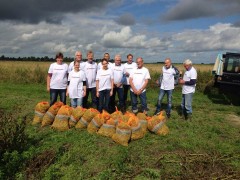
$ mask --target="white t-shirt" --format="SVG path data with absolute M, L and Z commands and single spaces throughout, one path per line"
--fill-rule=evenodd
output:
M 99 62 L 97 68 L 98 70 L 102 69 L 102 62 Z M 109 62 L 108 63 L 108 68 L 111 69 L 112 69 L 113 63 Z
M 84 70 L 86 77 L 86 82 L 87 88 L 92 88 L 96 87 L 96 80 L 97 66 L 96 62 L 89 63 L 88 61 L 86 62 L 85 63 Z
M 65 63 L 63 63 L 60 65 L 55 62 L 56 63 L 52 63 L 49 68 L 48 73 L 51 73 L 52 75 L 50 82 L 50 89 L 66 89 L 67 87 L 67 81 L 68 69 L 68 65 Z
M 125 76 L 124 84 L 127 85 L 129 85 L 129 78 L 130 74 L 134 71 L 133 70 L 137 68 L 137 64 L 134 62 L 130 63 L 132 64 L 126 63 L 124 64 L 125 74 L 126 72 L 129 73 L 129 76 Z
M 99 87 L 98 91 L 106 90 L 107 89 L 111 89 L 111 81 L 113 78 L 113 72 L 112 70 L 108 68 L 107 70 L 101 69 L 97 71 L 96 81 L 97 80 L 99 80 Z
M 192 79 L 197 79 L 197 72 L 195 68 L 193 67 L 192 66 L 189 70 L 184 73 L 183 80 L 186 81 L 190 81 Z M 187 94 L 196 92 L 195 91 L 196 83 L 195 85 L 183 85 L 182 88 L 182 94 Z
M 69 73 L 68 80 L 69 81 L 70 81 L 68 88 L 69 96 L 71 98 L 82 98 L 83 96 L 84 91 L 83 90 L 83 81 L 86 81 L 85 73 L 81 70 L 77 72 L 74 70 L 73 70 Z
M 70 73 L 74 68 L 74 61 L 73 61 L 69 64 L 68 69 L 68 73 Z M 80 66 L 79 70 L 83 70 L 84 68 L 85 62 L 80 61 L 82 62 L 80 62 Z
M 125 74 L 124 66 L 121 64 L 118 66 L 117 67 L 114 63 L 112 66 L 113 75 L 114 83 L 114 84 L 123 83 Z M 120 87 L 122 87 L 121 85 Z
M 161 87 L 160 88 L 164 90 L 170 90 L 174 89 L 174 75 L 176 74 L 176 70 L 175 72 L 174 68 L 171 67 L 167 69 L 164 65 L 162 68 L 162 70 L 163 76 L 161 84 Z
M 143 67 L 141 69 L 137 68 L 130 74 L 130 78 L 134 79 L 133 80 L 133 84 L 137 90 L 140 90 L 144 84 L 146 79 L 151 79 L 149 72 L 149 70 L 147 68 Z M 133 92 L 132 87 L 130 90 Z M 146 89 L 143 90 L 143 91 L 144 92 Z

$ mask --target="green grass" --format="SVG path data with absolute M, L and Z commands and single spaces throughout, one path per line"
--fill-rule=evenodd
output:
M 176 88 L 173 95 L 173 105 L 172 118 L 166 122 L 171 132 L 166 136 L 158 136 L 154 134 L 147 133 L 143 139 L 130 142 L 128 147 L 124 147 L 115 143 L 111 139 L 95 135 L 91 135 L 85 130 L 80 131 L 74 129 L 64 132 L 58 132 L 48 127 L 44 128 L 31 125 L 35 105 L 41 101 L 50 99 L 44 84 L 32 84 L 0 83 L 0 112 L 10 115 L 1 119 L 2 122 L 8 120 L 8 126 L 1 126 L 0 142 L 3 144 L 4 133 L 2 129 L 12 127 L 8 133 L 8 137 L 14 137 L 18 141 L 22 140 L 21 147 L 17 144 L 9 140 L 11 146 L 1 149 L 0 174 L 0 179 L 6 179 L 10 178 L 19 179 L 69 179 L 73 178 L 78 179 L 182 179 L 222 179 L 226 178 L 231 179 L 238 179 L 240 176 L 240 136 L 239 126 L 232 125 L 227 117 L 230 114 L 240 115 L 240 107 L 228 104 L 224 101 L 221 103 L 213 103 L 212 99 L 200 92 L 194 93 L 193 108 L 193 118 L 191 122 L 182 120 L 178 113 L 180 107 L 181 97 L 181 87 Z M 155 109 L 155 105 L 158 94 L 157 87 L 147 91 L 148 103 L 150 110 L 149 114 L 152 115 Z M 164 102 L 164 108 L 166 105 L 166 96 Z M 18 127 L 25 127 L 23 131 Z

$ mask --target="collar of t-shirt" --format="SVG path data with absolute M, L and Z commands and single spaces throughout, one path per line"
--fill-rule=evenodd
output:
M 93 59 L 90 63 L 90 61 L 86 61 L 90 64 L 93 64 Z

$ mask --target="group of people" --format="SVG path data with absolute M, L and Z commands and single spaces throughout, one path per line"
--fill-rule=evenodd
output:
M 122 60 L 119 54 L 115 55 L 114 59 L 114 63 L 109 62 L 110 58 L 109 53 L 105 53 L 103 59 L 97 64 L 94 60 L 94 54 L 91 50 L 87 52 L 87 62 L 82 62 L 82 54 L 80 50 L 75 53 L 75 60 L 68 65 L 63 62 L 63 54 L 60 52 L 56 54 L 56 62 L 51 64 L 48 71 L 47 82 L 47 89 L 50 93 L 50 105 L 53 105 L 57 100 L 58 94 L 60 97 L 60 101 L 66 104 L 66 97 L 69 96 L 71 105 L 73 107 L 81 106 L 88 109 L 88 98 L 91 93 L 91 107 L 95 108 L 102 112 L 103 109 L 111 113 L 115 111 L 115 96 L 118 95 L 118 106 L 121 111 L 126 111 L 126 105 L 129 89 L 131 100 L 132 110 L 133 114 L 138 112 L 138 96 L 140 100 L 143 113 L 147 114 L 148 109 L 147 104 L 146 88 L 151 77 L 148 69 L 143 66 L 144 64 L 143 58 L 140 57 L 136 58 L 136 62 L 133 61 L 133 54 L 128 54 L 126 63 L 122 64 Z M 197 75 L 197 73 L 190 60 L 187 60 L 183 63 L 186 70 L 183 78 L 175 78 L 180 73 L 172 64 L 170 58 L 167 58 L 162 69 L 162 74 L 160 80 L 158 82 L 160 89 L 156 110 L 154 114 L 156 115 L 160 112 L 162 99 L 166 93 L 167 95 L 168 105 L 166 110 L 168 119 L 170 117 L 172 102 L 172 94 L 176 81 L 183 85 L 182 96 L 182 111 L 185 118 L 191 118 L 192 110 L 192 97 L 195 90 Z

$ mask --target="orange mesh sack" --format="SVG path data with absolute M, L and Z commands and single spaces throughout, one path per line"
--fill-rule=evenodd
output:
M 83 115 L 84 113 L 87 109 L 85 109 L 79 106 L 78 106 L 72 110 L 72 113 L 69 120 L 69 124 L 70 128 L 75 127 L 75 126 L 79 120 Z
M 143 138 L 146 132 L 147 131 L 143 131 L 142 126 L 138 118 L 135 116 L 136 117 L 131 117 L 128 122 L 128 124 L 131 128 L 132 131 L 131 136 L 131 140 L 135 140 Z
M 83 115 L 78 122 L 75 127 L 75 128 L 79 129 L 83 129 L 87 128 L 88 125 L 91 121 L 95 115 L 99 114 L 99 110 L 98 112 L 97 110 L 93 108 L 90 108 L 86 110 Z
M 123 116 L 122 112 L 117 109 L 117 107 L 115 107 L 116 109 L 116 111 L 111 114 L 111 116 L 114 120 L 120 118 L 122 118 L 122 114 Z
M 92 134 L 92 133 L 96 133 L 103 124 L 104 123 L 104 119 L 102 118 L 102 114 L 97 114 L 91 121 L 88 125 L 87 130 L 88 132 Z
M 118 143 L 124 146 L 128 146 L 128 143 L 131 137 L 131 127 L 126 123 L 122 121 L 120 121 L 117 126 L 116 131 L 116 132 L 112 137 L 113 140 Z
M 126 112 L 122 117 L 122 120 L 126 123 L 127 123 L 130 117 L 134 116 L 136 115 L 127 111 Z
M 42 123 L 41 127 L 46 127 L 44 126 L 51 125 L 53 123 L 54 119 L 57 114 L 57 113 L 61 107 L 63 105 L 65 105 L 61 102 L 57 102 L 53 104 L 48 110 L 43 117 Z
M 61 130 L 59 131 L 64 131 L 69 129 L 69 118 L 73 109 L 74 108 L 69 107 L 68 105 L 64 105 L 63 107 L 62 105 L 58 112 L 51 127 L 54 129 Z
M 110 137 L 112 137 L 116 130 L 115 123 L 115 122 L 112 118 L 108 120 L 107 119 L 106 123 L 105 123 L 102 125 L 97 133 L 100 135 L 108 137 L 112 138 Z
M 162 113 L 159 113 L 161 114 L 157 116 L 153 116 L 148 122 L 148 127 L 149 131 L 156 133 L 154 134 L 163 135 L 167 135 L 169 133 L 169 129 L 166 125 L 165 123 L 166 121 L 165 116 L 162 115 Z
M 48 102 L 39 102 L 35 107 L 35 113 L 34 118 L 32 124 L 33 125 L 35 125 L 41 123 L 44 115 L 46 113 L 50 106 Z
M 143 113 L 138 113 L 137 116 L 141 125 L 142 129 L 146 134 L 147 131 L 147 124 L 148 124 L 147 120 L 147 116 Z

